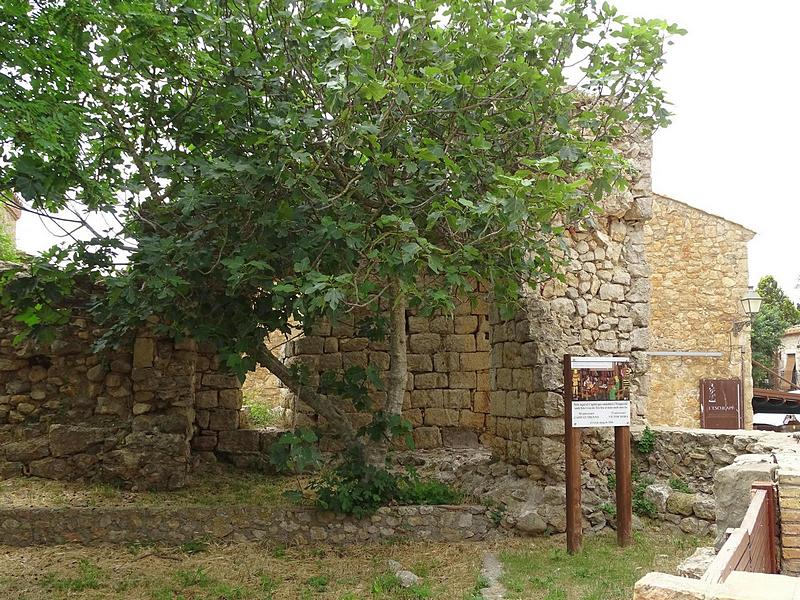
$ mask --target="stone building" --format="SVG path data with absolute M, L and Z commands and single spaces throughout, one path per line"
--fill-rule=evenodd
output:
M 0 224 L 12 240 L 16 241 L 16 224 L 21 215 L 21 211 L 18 207 L 2 201 L 2 205 L 0 208 Z
M 794 387 L 790 383 L 796 386 L 800 383 L 798 376 L 798 366 L 797 355 L 800 350 L 800 325 L 794 325 L 786 330 L 782 336 L 779 351 L 777 369 L 778 373 L 782 379 L 776 381 L 776 389 L 788 391 Z
M 748 289 L 747 243 L 756 234 L 743 226 L 668 197 L 654 195 L 652 219 L 645 226 L 646 252 L 650 275 L 651 293 L 650 297 L 649 392 L 647 419 L 650 424 L 700 428 L 700 379 L 743 379 L 744 426 L 750 429 L 752 422 L 752 391 L 750 333 L 740 301 Z M 701 356 L 686 356 L 690 352 Z

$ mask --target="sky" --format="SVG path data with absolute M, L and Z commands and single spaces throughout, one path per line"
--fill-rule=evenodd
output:
M 796 88 L 790 73 L 796 72 L 800 41 L 795 29 L 800 19 L 800 3 L 793 0 L 762 0 L 757 5 L 741 0 L 616 0 L 615 4 L 624 15 L 665 18 L 689 31 L 669 48 L 661 82 L 673 104 L 673 124 L 654 136 L 653 190 L 742 224 L 758 233 L 749 246 L 750 281 L 754 285 L 762 275 L 772 274 L 791 297 L 800 301 L 800 290 L 796 287 L 800 273 L 800 263 L 793 251 L 800 235 L 800 190 L 794 186 L 800 138 L 800 118 L 793 112 L 797 105 Z M 18 224 L 18 246 L 24 251 L 37 252 L 56 242 L 35 216 L 25 214 Z

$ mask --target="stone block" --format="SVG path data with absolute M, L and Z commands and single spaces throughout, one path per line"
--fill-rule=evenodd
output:
M 49 440 L 47 436 L 39 436 L 30 439 L 13 442 L 5 444 L 0 448 L 4 455 L 6 460 L 12 462 L 20 462 L 25 463 L 48 456 L 50 453 Z
M 533 419 L 533 429 L 534 435 L 541 436 L 553 436 L 564 435 L 565 431 L 565 427 L 564 420 L 560 418 L 555 418 L 541 417 Z
M 271 448 L 286 431 L 279 428 L 272 427 L 260 431 L 259 444 L 259 451 L 268 454 Z
M 447 349 L 454 352 L 475 352 L 476 350 L 475 336 L 466 334 L 453 334 L 445 337 L 444 344 Z
M 412 353 L 423 354 L 432 354 L 440 350 L 442 343 L 441 337 L 439 334 L 427 333 L 420 333 L 418 334 L 412 334 L 408 336 L 408 345 L 409 349 Z
M 236 430 L 223 430 L 219 432 L 218 437 L 217 450 L 221 452 L 236 453 L 243 453 L 258 452 L 260 447 L 260 434 L 259 430 L 240 429 Z
M 478 413 L 489 413 L 490 404 L 489 403 L 490 393 L 486 391 L 473 391 L 472 406 L 473 410 Z
M 134 342 L 132 364 L 134 368 L 143 368 L 152 367 L 154 358 L 155 348 L 155 339 L 148 337 L 137 337 Z
M 633 600 L 706 600 L 710 598 L 705 594 L 709 585 L 698 580 L 686 578 L 655 572 L 650 572 L 635 583 L 633 594 Z
M 407 318 L 408 328 L 409 334 L 424 333 L 429 332 L 429 327 L 430 321 L 428 318 L 415 316 L 410 316 Z
M 439 352 L 434 355 L 433 362 L 435 371 L 443 373 L 450 373 L 458 371 L 460 368 L 460 354 L 456 352 Z
M 468 390 L 476 388 L 476 372 L 462 372 L 458 371 L 449 373 L 449 387 L 456 389 L 466 389 Z
M 7 479 L 15 477 L 22 475 L 23 471 L 23 463 L 19 462 L 0 461 L 0 480 Z
M 195 393 L 195 406 L 199 409 L 203 409 L 216 408 L 218 405 L 218 392 L 215 390 L 202 390 Z
M 490 367 L 490 357 L 489 352 L 475 352 L 473 353 L 462 353 L 460 356 L 460 368 L 464 371 L 487 371 Z
M 62 457 L 82 453 L 91 453 L 106 444 L 114 445 L 114 440 L 117 430 L 110 428 L 98 428 L 68 425 L 57 424 L 50 426 L 48 436 L 51 456 Z
M 339 350 L 342 352 L 358 352 L 366 350 L 369 345 L 369 340 L 366 338 L 347 338 L 339 340 Z
M 216 435 L 202 434 L 204 435 L 197 435 L 192 438 L 191 446 L 194 451 L 206 452 L 215 450 L 217 446 L 217 439 Z
M 471 334 L 476 332 L 479 324 L 477 315 L 459 315 L 454 318 L 454 332 L 457 334 Z
M 414 375 L 414 386 L 415 390 L 426 389 L 439 389 L 448 387 L 448 375 L 444 373 L 420 373 Z
M 453 318 L 446 316 L 436 316 L 431 319 L 429 327 L 430 331 L 434 333 L 445 334 L 453 334 Z
M 475 448 L 479 447 L 479 442 L 477 433 L 471 429 L 456 427 L 443 427 L 441 430 L 442 446 L 450 448 Z
M 701 547 L 696 549 L 694 553 L 680 564 L 677 569 L 679 576 L 695 579 L 701 579 L 713 561 L 716 555 L 716 550 L 712 547 Z
M 427 354 L 419 354 L 409 353 L 407 356 L 408 368 L 412 373 L 429 372 L 433 371 L 433 365 L 431 355 Z
M 730 528 L 734 528 L 739 526 L 750 503 L 752 484 L 759 481 L 771 481 L 775 478 L 776 466 L 769 455 L 764 455 L 762 460 L 754 458 L 752 462 L 738 462 L 716 470 L 714 477 L 714 495 L 716 502 L 716 514 L 717 530 L 723 532 Z
M 364 352 L 350 352 L 342 353 L 342 368 L 347 369 L 354 366 L 366 368 L 369 363 L 368 354 L 365 350 Z
M 233 410 L 240 410 L 242 406 L 242 393 L 241 389 L 224 389 L 219 391 L 219 407 L 221 408 Z
M 410 406 L 413 408 L 427 408 L 432 407 L 439 408 L 443 408 L 443 390 L 439 389 L 421 390 L 414 389 L 410 394 Z
M 237 388 L 240 386 L 240 382 L 236 376 L 219 373 L 205 373 L 202 377 L 202 386 L 215 389 L 222 389 Z
M 469 408 L 472 403 L 472 394 L 469 390 L 463 389 L 447 389 L 443 391 L 443 408 Z
M 424 411 L 424 424 L 428 426 L 449 427 L 458 426 L 459 420 L 459 411 L 454 409 L 434 408 L 429 408 Z
M 442 441 L 440 429 L 437 427 L 418 427 L 413 432 L 413 436 L 415 447 L 419 449 L 427 449 L 438 448 L 442 446 Z
M 463 427 L 479 432 L 483 431 L 485 426 L 485 414 L 462 409 L 459 419 L 459 424 Z
M 210 412 L 209 429 L 216 431 L 232 430 L 238 428 L 239 420 L 239 412 L 235 410 L 215 409 Z

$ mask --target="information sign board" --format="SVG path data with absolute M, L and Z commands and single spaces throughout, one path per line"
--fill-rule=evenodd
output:
M 572 379 L 571 383 L 572 411 L 572 426 L 577 428 L 630 426 L 630 369 L 627 358 L 617 357 L 571 357 Z

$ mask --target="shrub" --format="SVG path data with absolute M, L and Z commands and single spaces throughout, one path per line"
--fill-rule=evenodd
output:
M 639 476 L 638 472 L 633 472 L 632 506 L 633 512 L 637 515 L 651 518 L 655 518 L 657 514 L 657 510 L 655 504 L 650 500 L 645 497 L 645 493 L 648 486 L 654 482 L 651 478 Z
M 670 488 L 676 491 L 682 492 L 687 494 L 692 493 L 690 486 L 685 482 L 679 478 L 675 477 L 669 479 L 669 484 Z
M 346 461 L 313 483 L 312 487 L 316 492 L 317 504 L 324 509 L 361 517 L 373 514 L 378 508 L 392 503 L 409 505 L 414 504 L 436 505 L 459 503 L 462 499 L 462 495 L 445 484 L 437 481 L 421 479 L 416 472 L 410 470 L 404 475 L 396 475 L 384 469 L 352 461 Z
M 648 424 L 642 433 L 640 438 L 637 443 L 637 447 L 640 453 L 645 454 L 650 454 L 654 450 L 656 435 Z

